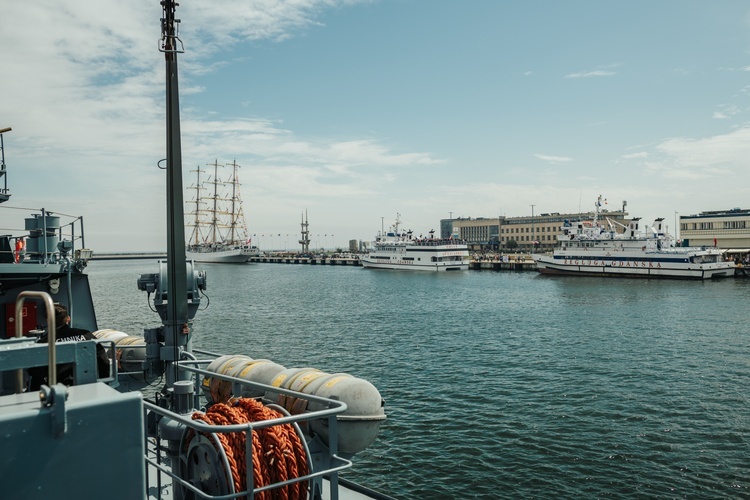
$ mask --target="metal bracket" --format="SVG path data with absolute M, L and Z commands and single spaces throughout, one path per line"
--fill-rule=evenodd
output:
M 49 413 L 52 426 L 52 433 L 54 438 L 60 438 L 66 433 L 67 429 L 66 402 L 68 394 L 66 386 L 62 384 L 56 384 L 51 387 L 46 385 L 42 385 L 39 395 L 42 403 L 44 407 L 49 409 Z

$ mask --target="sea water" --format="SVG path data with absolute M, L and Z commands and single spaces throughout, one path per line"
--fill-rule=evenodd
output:
M 354 457 L 354 468 L 346 477 L 398 498 L 437 499 L 447 498 L 650 497 L 746 497 L 750 495 L 750 417 L 747 386 L 750 381 L 750 343 L 746 321 L 750 279 L 698 282 L 540 276 L 533 272 L 483 271 L 440 273 L 371 270 L 354 267 L 266 264 L 206 265 L 208 290 L 193 327 L 195 348 L 271 359 L 287 367 L 314 367 L 329 372 L 347 372 L 373 382 L 385 400 L 387 418 L 374 445 Z M 148 307 L 146 294 L 136 289 L 137 274 L 157 272 L 157 264 L 146 261 L 94 261 L 88 266 L 100 328 L 113 328 L 135 334 L 161 323 Z

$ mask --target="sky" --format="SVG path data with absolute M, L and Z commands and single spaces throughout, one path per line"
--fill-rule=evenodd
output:
M 249 232 L 262 249 L 296 249 L 302 213 L 306 211 L 314 247 L 343 247 L 352 239 L 369 241 L 400 214 L 403 229 L 426 233 L 446 217 L 510 217 L 553 212 L 589 211 L 600 194 L 617 210 L 626 199 L 628 212 L 647 221 L 664 216 L 671 227 L 678 216 L 750 205 L 750 3 L 737 0 L 521 1 L 499 0 L 183 0 L 177 10 L 185 53 L 178 56 L 185 198 L 189 201 L 196 168 L 215 162 L 240 164 L 241 194 Z M 0 127 L 13 127 L 4 137 L 10 205 L 84 216 L 86 246 L 98 253 L 166 249 L 166 177 L 156 163 L 165 156 L 165 63 L 159 48 L 161 7 L 158 0 L 5 1 L 0 4 Z M 22 218 L 32 212 L 1 210 L 0 225 L 6 234 L 23 230 Z

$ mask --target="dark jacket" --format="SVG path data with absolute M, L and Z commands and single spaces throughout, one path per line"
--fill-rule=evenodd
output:
M 88 331 L 83 329 L 72 328 L 68 325 L 63 325 L 56 329 L 56 342 L 68 342 L 88 340 L 96 340 L 96 337 Z M 38 390 L 42 384 L 47 383 L 48 370 L 47 366 L 30 368 L 28 372 L 30 376 L 30 391 Z M 98 378 L 104 378 L 110 376 L 110 365 L 108 357 L 104 348 L 101 344 L 97 344 L 96 349 L 97 358 Z M 57 364 L 57 381 L 69 386 L 74 384 L 74 365 L 71 363 Z M 46 332 L 39 338 L 38 343 L 48 343 L 48 335 Z

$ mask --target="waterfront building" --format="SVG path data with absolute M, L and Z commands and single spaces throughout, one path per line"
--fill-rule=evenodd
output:
M 494 218 L 467 218 L 447 219 L 441 220 L 441 237 L 446 238 L 451 236 L 466 241 L 470 249 L 476 251 L 481 250 L 488 246 L 492 247 L 496 247 L 498 243 L 499 228 L 502 224 L 502 217 Z M 447 222 L 450 229 L 443 231 Z
M 556 213 L 543 213 L 538 215 L 517 217 L 508 217 L 502 216 L 494 218 L 467 218 L 445 219 L 441 220 L 441 234 L 457 234 L 462 239 L 466 240 L 471 250 L 476 251 L 490 250 L 495 251 L 511 250 L 534 251 L 550 250 L 557 245 L 557 235 L 561 234 L 565 220 L 573 221 L 584 220 L 592 220 L 594 212 L 564 214 Z M 625 225 L 630 221 L 626 218 L 628 214 L 623 210 L 614 211 L 603 210 L 600 215 L 603 224 L 605 217 Z M 618 232 L 622 232 L 622 228 L 617 228 Z
M 723 249 L 734 250 L 745 250 L 750 249 L 750 209 L 733 208 L 729 210 L 715 211 L 705 211 L 695 215 L 680 215 L 680 238 L 682 246 L 715 246 Z

